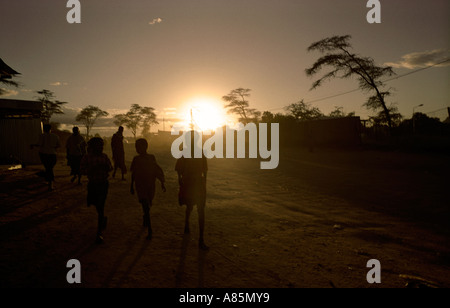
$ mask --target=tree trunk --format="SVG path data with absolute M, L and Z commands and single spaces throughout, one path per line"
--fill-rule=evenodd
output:
M 389 110 L 387 107 L 383 97 L 376 86 L 374 87 L 377 93 L 377 95 L 379 99 L 385 114 L 387 119 L 390 133 L 392 132 L 392 121 Z

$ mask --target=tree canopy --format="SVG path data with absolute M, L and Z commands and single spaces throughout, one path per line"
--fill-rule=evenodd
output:
M 90 105 L 81 110 L 79 114 L 77 115 L 75 120 L 82 123 L 86 128 L 86 138 L 88 139 L 90 135 L 90 131 L 95 124 L 96 120 L 101 117 L 105 117 L 109 115 L 108 112 L 101 110 L 99 107 Z
M 249 107 L 249 102 L 247 99 L 250 95 L 251 89 L 239 88 L 233 90 L 227 95 L 223 96 L 222 98 L 226 103 L 225 108 L 228 108 L 228 113 L 235 114 L 239 116 L 239 120 L 245 124 L 253 121 L 256 122 L 261 115 L 261 113 L 255 109 Z
M 156 118 L 155 109 L 152 107 L 143 107 L 138 104 L 132 104 L 130 110 L 125 114 L 119 114 L 114 117 L 115 119 L 114 124 L 119 126 L 124 125 L 129 129 L 130 129 L 135 139 L 139 128 L 142 127 L 142 133 L 144 136 L 150 133 L 151 126 L 155 124 L 159 124 Z
M 42 96 L 38 97 L 38 101 L 42 103 L 43 107 L 41 114 L 41 118 L 43 123 L 50 123 L 50 120 L 54 113 L 55 114 L 64 114 L 63 110 L 62 109 L 62 105 L 67 104 L 67 102 L 63 102 L 56 100 L 54 100 L 55 98 L 54 92 L 44 89 L 40 91 L 35 92 L 41 95 Z
M 297 120 L 309 120 L 318 119 L 324 117 L 323 113 L 316 107 L 313 107 L 301 100 L 299 102 L 291 104 L 290 105 L 286 107 L 286 109 L 290 115 L 291 115 Z

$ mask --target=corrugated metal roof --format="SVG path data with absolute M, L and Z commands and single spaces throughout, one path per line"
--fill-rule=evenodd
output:
M 35 111 L 39 111 L 43 109 L 42 103 L 37 101 L 16 100 L 10 99 L 0 99 L 0 110 L 10 110 Z

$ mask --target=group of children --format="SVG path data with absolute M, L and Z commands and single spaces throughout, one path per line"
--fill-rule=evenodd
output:
M 98 216 L 96 243 L 103 243 L 103 232 L 106 227 L 107 221 L 105 214 L 105 204 L 109 187 L 108 176 L 114 169 L 108 156 L 103 152 L 104 142 L 102 138 L 94 137 L 88 141 L 88 149 L 81 162 L 81 173 L 88 176 L 87 201 L 88 206 L 95 206 Z M 186 205 L 185 233 L 190 233 L 189 218 L 194 206 L 197 205 L 199 217 L 199 248 L 205 250 L 209 249 L 204 242 L 204 230 L 206 194 L 206 181 L 207 167 L 206 158 L 182 158 L 177 160 L 175 169 L 178 174 L 180 188 L 179 193 L 179 205 Z M 133 158 L 130 169 L 131 173 L 131 182 L 130 193 L 134 195 L 136 193 L 143 210 L 143 224 L 148 230 L 147 240 L 152 238 L 152 230 L 150 214 L 150 210 L 155 193 L 156 179 L 160 180 L 162 192 L 166 192 L 164 172 L 157 163 L 154 155 L 147 153 L 149 143 L 144 139 L 138 139 L 135 144 L 136 151 L 138 155 Z

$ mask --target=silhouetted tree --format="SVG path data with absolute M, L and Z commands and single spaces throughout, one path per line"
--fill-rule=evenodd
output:
M 297 122 L 297 121 L 294 116 L 287 114 L 277 113 L 274 115 L 273 122 L 273 123 L 288 124 L 296 124 Z
M 266 112 L 263 112 L 261 120 L 264 123 L 273 123 L 274 118 L 274 114 L 269 111 L 264 111 Z
M 290 105 L 286 107 L 286 109 L 290 115 L 292 115 L 296 120 L 300 121 L 318 119 L 324 117 L 324 116 L 320 110 L 316 107 L 312 107 L 308 104 L 305 103 L 303 99 L 301 101 L 291 104 Z
M 328 117 L 333 118 L 338 118 L 351 117 L 355 116 L 355 112 L 351 112 L 347 114 L 347 113 L 344 112 L 343 107 L 339 107 L 335 106 L 335 110 L 334 110 L 330 113 Z
M 401 123 L 403 119 L 403 116 L 398 112 L 398 108 L 395 106 L 390 106 L 389 108 L 388 106 L 389 115 L 389 119 L 387 118 L 386 113 L 383 111 L 379 111 L 377 115 L 375 116 L 369 117 L 369 118 L 373 123 L 374 125 L 379 126 L 389 125 L 389 120 L 390 119 L 391 124 L 390 128 L 394 127 L 398 127 Z
M 235 114 L 239 116 L 239 120 L 245 124 L 253 121 L 257 122 L 259 117 L 261 116 L 261 112 L 260 112 L 255 109 L 249 108 L 249 102 L 246 98 L 250 97 L 250 93 L 251 89 L 238 88 L 231 91 L 229 94 L 222 97 L 223 100 L 228 103 L 224 107 L 229 109 L 228 112 L 229 113 Z
M 105 117 L 109 115 L 109 113 L 100 109 L 99 107 L 90 105 L 81 110 L 79 114 L 77 115 L 75 120 L 82 123 L 86 128 L 86 139 L 89 139 L 90 131 L 95 124 L 96 120 L 101 117 Z
M 114 124 L 118 126 L 123 125 L 130 129 L 135 139 L 136 139 L 137 131 L 139 127 L 143 128 L 142 134 L 144 135 L 149 133 L 152 125 L 157 124 L 156 115 L 153 107 L 142 107 L 138 104 L 133 104 L 130 109 L 126 114 L 120 114 L 115 116 Z
M 50 123 L 50 120 L 53 114 L 65 114 L 62 110 L 62 105 L 67 104 L 67 102 L 63 102 L 55 100 L 55 96 L 53 92 L 49 90 L 44 89 L 40 91 L 35 92 L 41 95 L 41 97 L 38 97 L 38 101 L 42 103 L 43 107 L 43 109 L 41 113 L 41 116 L 42 122 L 47 124 Z
M 413 126 L 413 122 L 414 120 L 415 132 L 421 134 L 439 134 L 444 128 L 447 125 L 445 121 L 441 122 L 440 118 L 430 117 L 423 113 L 418 112 L 414 114 L 414 118 L 403 121 L 401 125 L 405 131 L 410 131 Z
M 359 83 L 359 88 L 366 92 L 374 92 L 374 95 L 370 96 L 368 100 L 364 105 L 368 108 L 374 110 L 382 109 L 389 127 L 392 128 L 392 120 L 390 110 L 385 101 L 385 97 L 390 95 L 390 91 L 382 91 L 381 89 L 385 84 L 380 79 L 385 76 L 391 76 L 395 74 L 390 66 L 384 67 L 377 66 L 372 58 L 366 57 L 362 57 L 350 52 L 351 46 L 349 42 L 351 35 L 335 36 L 321 40 L 312 44 L 308 47 L 308 51 L 318 51 L 325 55 L 319 58 L 310 68 L 306 69 L 306 75 L 311 76 L 316 74 L 325 66 L 331 67 L 332 71 L 326 74 L 312 84 L 312 89 L 319 87 L 325 81 L 332 78 L 344 78 L 356 77 Z
M 142 121 L 142 135 L 146 137 L 147 139 L 150 134 L 151 130 L 151 126 L 159 124 L 159 123 L 156 118 L 156 115 L 154 111 L 155 109 L 152 107 L 142 107 L 141 112 L 143 118 Z

